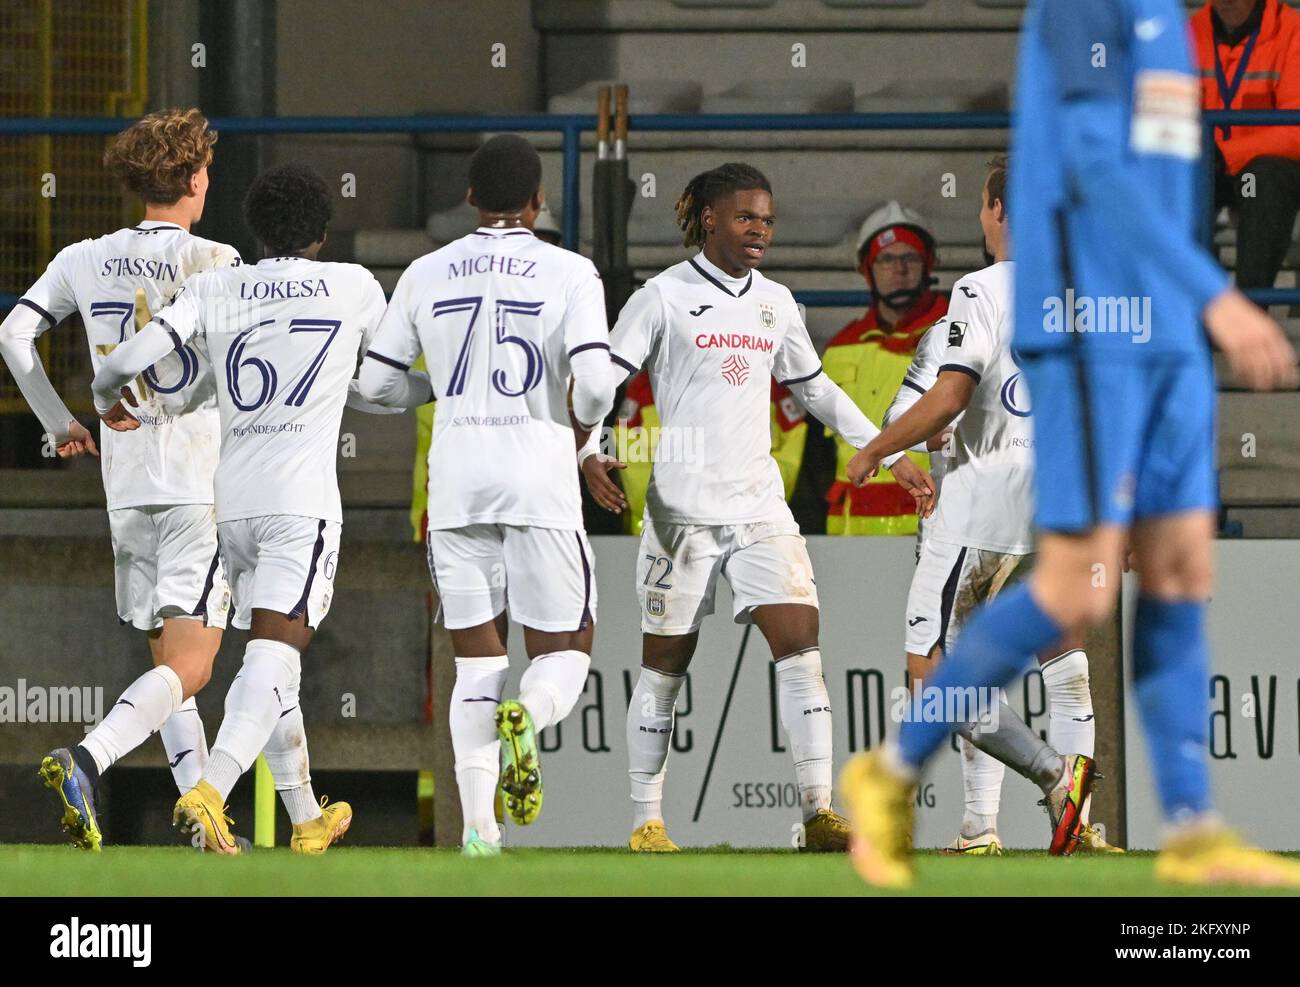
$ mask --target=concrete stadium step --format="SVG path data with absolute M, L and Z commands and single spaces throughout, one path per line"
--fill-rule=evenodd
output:
M 978 78 L 982 87 L 1010 84 L 1016 59 L 1016 35 L 1013 30 L 949 32 L 926 29 L 901 35 L 888 32 L 823 32 L 802 29 L 800 34 L 731 32 L 722 33 L 690 32 L 669 35 L 651 30 L 613 33 L 607 37 L 601 59 L 593 61 L 591 39 L 586 33 L 546 35 L 544 92 L 549 96 L 571 92 L 596 78 L 619 78 L 627 81 L 663 79 L 666 74 L 698 83 L 706 100 L 751 79 L 761 79 L 765 85 L 811 85 L 806 80 L 849 80 L 857 96 L 866 95 L 888 85 L 914 82 L 916 89 L 939 93 L 946 100 L 967 95 L 961 87 Z M 931 79 L 950 82 L 950 90 L 929 89 Z M 666 71 L 666 55 L 673 66 Z M 747 66 L 740 75 L 735 66 Z
M 641 30 L 678 31 L 746 31 L 859 29 L 864 30 L 948 29 L 1013 30 L 1019 25 L 1023 2 L 1003 10 L 1004 4 L 973 4 L 968 0 L 779 0 L 756 7 L 740 0 L 543 0 L 534 0 L 534 21 L 543 33 Z
M 1265 394 L 1226 390 L 1220 394 L 1218 454 L 1222 480 L 1222 497 L 1225 503 L 1246 506 L 1300 506 L 1300 421 L 1300 392 Z

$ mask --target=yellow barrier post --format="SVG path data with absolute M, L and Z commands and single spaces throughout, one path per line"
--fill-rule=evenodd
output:
M 273 848 L 275 844 L 275 824 L 276 794 L 272 774 L 263 756 L 259 754 L 255 766 L 254 821 L 254 846 L 258 848 Z

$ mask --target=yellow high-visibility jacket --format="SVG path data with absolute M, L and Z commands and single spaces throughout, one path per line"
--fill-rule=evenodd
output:
M 948 301 L 944 296 L 932 293 L 922 297 L 904 319 L 891 329 L 880 326 L 874 306 L 863 318 L 852 322 L 831 340 L 823 355 L 823 367 L 829 378 L 842 388 L 869 419 L 879 426 L 903 379 L 920 340 L 931 325 L 946 314 Z M 828 429 L 827 434 L 836 440 L 836 480 L 827 492 L 827 535 L 908 535 L 918 531 L 914 499 L 883 469 L 860 489 L 848 481 L 847 466 L 857 449 Z M 908 452 L 908 456 L 921 468 L 928 468 L 929 456 Z

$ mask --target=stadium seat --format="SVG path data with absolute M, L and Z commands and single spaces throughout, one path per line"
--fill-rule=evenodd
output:
M 775 0 L 672 0 L 674 5 L 687 8 L 759 8 L 770 7 L 775 4 Z
M 836 8 L 856 8 L 860 9 L 873 8 L 883 8 L 920 7 L 926 4 L 928 0 L 821 0 L 826 6 Z
M 855 100 L 854 109 L 860 112 L 874 112 L 995 111 L 1006 110 L 1009 102 L 1007 84 L 986 77 L 968 80 L 913 77 L 902 80 L 881 80 L 868 82 Z
M 641 79 L 637 80 L 625 80 L 629 88 L 629 113 L 634 114 L 668 114 L 697 112 L 701 101 L 701 87 L 698 82 L 669 79 Z M 599 86 L 616 84 L 608 80 L 597 80 L 585 83 L 576 89 L 551 96 L 547 103 L 549 112 L 555 114 L 589 114 L 595 111 Z
M 782 78 L 778 79 L 764 79 L 742 82 L 723 92 L 705 96 L 700 107 L 703 113 L 819 113 L 852 111 L 854 98 L 853 87 L 849 81 L 829 79 L 816 79 Z

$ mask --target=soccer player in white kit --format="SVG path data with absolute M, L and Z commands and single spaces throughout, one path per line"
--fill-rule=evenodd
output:
M 239 852 L 223 806 L 239 778 L 263 752 L 293 826 L 291 850 L 320 854 L 345 833 L 353 816 L 347 803 L 319 806 L 312 789 L 299 693 L 302 655 L 332 602 L 342 516 L 335 464 L 341 419 L 356 367 L 385 310 L 384 295 L 371 273 L 358 265 L 317 261 L 331 214 L 330 189 L 309 167 L 291 164 L 272 168 L 255 179 L 244 201 L 245 220 L 266 251 L 258 264 L 207 272 L 190 280 L 134 339 L 113 353 L 94 378 L 95 404 L 112 428 L 135 428 L 133 414 L 115 401 L 119 387 L 164 350 L 198 337 L 211 355 L 221 422 L 221 454 L 215 477 L 218 536 L 234 598 L 233 625 L 251 631 L 241 667 L 226 696 L 225 715 L 201 780 L 176 803 L 174 823 L 204 849 L 224 853 Z
M 630 849 L 647 852 L 675 852 L 663 821 L 662 794 L 676 698 L 697 645 L 700 623 L 712 612 L 716 580 L 726 578 L 733 595 L 735 621 L 756 623 L 769 645 L 776 667 L 780 716 L 790 740 L 803 816 L 805 850 L 840 851 L 848 846 L 846 821 L 832 810 L 832 721 L 818 643 L 818 601 L 806 545 L 784 499 L 779 469 L 770 454 L 769 377 L 775 376 L 808 411 L 860 448 L 880 432 L 825 374 L 790 291 L 756 271 L 772 241 L 775 217 L 770 184 L 756 168 L 734 162 L 700 174 L 689 183 L 676 206 L 687 246 L 700 248 L 696 255 L 650 279 L 626 304 L 611 335 L 611 357 L 626 376 L 647 365 L 663 423 L 647 496 L 636 588 L 642 607 L 643 665 L 628 708 L 627 737 L 634 817 Z M 598 503 L 619 511 L 626 503 L 607 473 L 621 465 L 588 443 L 580 455 L 584 475 Z M 930 512 L 934 488 L 928 476 L 899 453 L 884 463 L 916 499 L 922 516 Z M 680 452 L 702 449 L 702 464 Z
M 914 691 L 920 690 L 972 609 L 1027 574 L 1033 563 L 1032 498 L 1034 437 L 1029 396 L 1011 350 L 1012 263 L 1006 196 L 1007 159 L 1001 154 L 991 161 L 981 197 L 980 223 L 991 265 L 956 281 L 948 315 L 926 334 L 887 414 L 885 431 L 850 463 L 851 478 L 904 441 L 932 446 L 951 429 L 943 445 L 941 493 L 933 520 L 926 524 L 907 604 L 905 636 L 909 677 Z M 1040 666 L 1050 705 L 1047 743 L 1002 701 L 995 729 L 959 730 L 966 808 L 960 831 L 948 850 L 977 855 L 1000 855 L 997 816 L 1005 764 L 1041 787 L 1053 826 L 1052 853 L 1065 854 L 1080 850 L 1114 851 L 1086 821 L 1076 836 L 1060 808 L 1080 758 L 1090 761 L 1096 740 L 1086 654 L 1081 646 L 1041 657 Z
M 213 503 L 213 475 L 220 440 L 215 400 L 196 386 L 203 357 L 192 348 L 169 353 L 135 381 L 141 427 L 130 436 L 101 429 L 102 469 L 113 548 L 118 619 L 146 633 L 155 666 L 134 681 L 97 727 L 73 746 L 52 751 L 43 758 L 40 775 L 58 796 L 63 827 L 76 847 L 96 851 L 103 841 L 93 804 L 100 774 L 159 730 L 177 786 L 183 792 L 195 784 L 209 753 L 193 696 L 207 683 L 226 622 L 229 595 L 218 555 Z M 101 454 L 91 433 L 75 420 L 47 378 L 36 349 L 36 339 L 77 311 L 83 319 L 93 368 L 135 332 L 150 308 L 158 308 L 193 273 L 240 262 L 233 247 L 192 235 L 188 230 L 202 217 L 216 135 L 198 109 L 152 113 L 113 138 L 103 162 L 145 205 L 144 219 L 136 226 L 72 244 L 61 250 L 0 326 L 0 353 L 60 457 Z
M 428 560 L 457 659 L 449 720 L 464 821 L 463 852 L 468 856 L 496 856 L 502 843 L 493 808 L 498 783 L 512 820 L 531 824 L 543 805 L 536 734 L 569 714 L 586 684 L 597 607 L 592 555 L 584 532 L 574 451 L 612 408 L 614 392 L 602 283 L 591 261 L 534 237 L 531 229 L 542 204 L 540 159 L 531 144 L 517 135 L 499 135 L 482 144 L 470 162 L 468 202 L 480 211 L 478 230 L 415 261 L 402 276 L 361 373 L 362 396 L 383 405 L 407 405 L 405 371 L 422 353 L 439 399 L 429 454 Z M 524 629 L 529 664 L 520 681 L 519 699 L 505 701 L 507 611 Z M 572 377 L 572 417 L 566 399 Z

